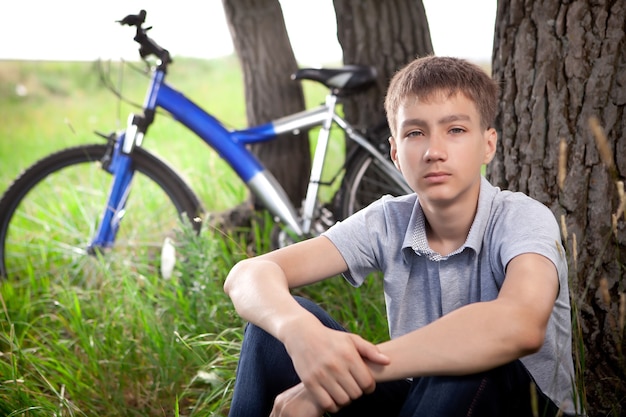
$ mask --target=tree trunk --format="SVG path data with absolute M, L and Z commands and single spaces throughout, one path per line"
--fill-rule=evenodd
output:
M 235 49 L 242 67 L 245 89 L 247 120 L 251 126 L 303 110 L 305 106 L 303 93 L 300 84 L 291 80 L 289 75 L 297 69 L 297 63 L 290 44 L 281 8 L 278 0 L 223 0 L 224 7 Z M 252 145 L 251 150 L 272 173 L 284 188 L 295 207 L 299 207 L 305 195 L 310 170 L 311 158 L 307 131 L 294 135 L 287 135 L 267 143 Z
M 371 0 L 333 0 L 337 21 L 338 39 L 343 51 L 343 64 L 357 64 L 374 66 L 378 73 L 378 82 L 376 87 L 359 96 L 344 101 L 344 113 L 348 121 L 362 128 L 371 127 L 379 122 L 386 123 L 383 104 L 387 86 L 392 75 L 400 68 L 416 57 L 434 53 L 425 10 L 421 0 L 391 0 L 387 1 Z
M 626 371 L 624 333 L 625 284 L 624 275 L 626 228 L 623 214 L 613 226 L 612 217 L 621 201 L 616 181 L 623 180 L 626 170 L 626 5 L 623 0 L 575 0 L 564 2 L 549 0 L 499 0 L 497 13 L 493 62 L 493 76 L 501 85 L 501 102 L 496 125 L 501 133 L 496 159 L 488 166 L 487 175 L 493 183 L 507 189 L 525 192 L 550 207 L 564 227 L 564 241 L 569 255 L 573 316 L 575 322 L 574 337 L 576 362 L 580 364 L 584 356 L 583 376 L 591 415 L 623 415 L 626 411 Z M 609 148 L 612 154 L 603 158 L 596 145 L 590 123 L 592 116 L 605 128 Z M 559 188 L 559 160 L 561 139 L 567 144 L 563 182 Z

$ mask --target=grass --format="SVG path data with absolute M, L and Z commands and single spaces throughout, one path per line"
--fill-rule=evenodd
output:
M 111 263 L 109 258 L 92 261 L 96 279 L 78 280 L 71 272 L 51 265 L 50 273 L 44 276 L 26 272 L 24 280 L 0 282 L 0 416 L 191 416 L 226 415 L 244 325 L 221 288 L 226 274 L 238 259 L 269 250 L 270 220 L 262 218 L 252 226 L 253 243 L 248 242 L 249 231 L 227 235 L 209 227 L 198 237 L 181 224 L 178 251 L 187 262 L 177 265 L 171 278 L 165 281 L 155 273 L 137 273 L 137 267 Z M 4 190 L 23 169 L 45 155 L 71 145 L 98 142 L 93 130 L 104 132 L 123 128 L 127 114 L 133 106 L 119 102 L 101 85 L 100 70 L 132 101 L 143 101 L 144 75 L 130 66 L 113 63 L 0 62 L 0 191 Z M 149 132 L 145 146 L 180 170 L 210 211 L 231 207 L 246 197 L 245 187 L 216 154 L 168 117 L 159 117 Z M 209 61 L 178 59 L 169 75 L 169 81 L 232 127 L 245 126 L 243 84 L 235 57 Z M 352 330 L 359 330 L 365 337 L 377 341 L 387 338 L 381 283 L 373 279 L 363 290 L 352 290 L 339 278 L 302 290 L 302 294 L 320 301 L 331 293 L 337 304 L 324 305 Z M 305 82 L 305 94 L 309 107 L 321 101 L 324 92 Z M 33 256 L 51 259 L 48 244 L 40 243 L 27 249 Z M 42 202 L 52 212 L 60 198 Z M 74 191 L 62 187 L 50 194 Z M 332 155 L 343 155 L 337 149 L 328 151 Z
M 4 190 L 19 172 L 43 156 L 67 146 L 102 141 L 93 132 L 109 133 L 125 127 L 127 115 L 137 109 L 131 105 L 117 100 L 109 90 L 103 87 L 102 77 L 115 86 L 131 103 L 142 103 L 147 81 L 143 67 L 137 63 L 122 65 L 114 62 L 88 63 L 0 61 L 0 101 L 2 108 L 0 115 L 0 159 L 2 166 L 0 173 L 0 190 Z M 176 168 L 212 211 L 232 207 L 233 199 L 240 202 L 246 197 L 245 187 L 223 160 L 192 133 L 166 115 L 157 118 L 147 135 L 144 146 Z M 241 73 L 236 56 L 215 60 L 177 59 L 168 74 L 169 82 L 232 129 L 246 126 L 244 93 Z M 310 82 L 302 82 L 308 107 L 322 102 L 325 90 Z M 331 140 L 329 154 L 343 155 L 341 138 L 334 134 L 335 140 Z M 232 192 L 225 195 L 221 191 L 224 183 L 229 184 Z M 315 131 L 310 136 L 315 139 Z
M 234 262 L 251 254 L 267 251 L 268 222 L 260 222 L 253 227 L 259 238 L 254 247 L 249 247 L 244 235 L 223 236 L 216 230 L 208 230 L 199 237 L 183 226 L 180 250 L 188 261 L 178 265 L 171 279 L 165 280 L 153 275 L 139 280 L 118 274 L 105 275 L 101 282 L 87 286 L 71 286 L 69 277 L 32 278 L 24 282 L 4 282 L 0 288 L 0 372 L 2 378 L 0 392 L 0 414 L 21 416 L 122 415 L 127 416 L 226 415 L 242 333 L 242 323 L 221 288 L 224 277 Z M 307 289 L 303 294 L 317 300 L 327 297 L 338 303 L 325 306 L 350 328 L 374 340 L 385 340 L 386 332 L 379 281 L 374 281 L 361 292 L 346 290 L 346 284 L 336 280 Z
M 17 62 L 3 62 L 0 78 L 3 101 L 2 124 L 2 138 L 0 142 L 0 155 L 12 157 L 3 159 L 3 167 L 0 177 L 0 188 L 4 189 L 20 171 L 41 157 L 66 146 L 101 141 L 93 132 L 98 131 L 105 133 L 124 128 L 128 112 L 138 110 L 130 105 L 118 101 L 101 83 L 100 71 L 121 89 L 124 96 L 135 103 L 142 103 L 147 80 L 138 65 L 130 66 L 104 62 L 101 69 L 97 63 Z M 233 126 L 245 125 L 243 93 L 239 74 L 236 60 L 231 58 L 220 62 L 221 70 L 216 69 L 216 64 L 199 60 L 184 60 L 171 72 L 170 81 L 185 91 L 191 91 L 187 94 Z M 227 170 L 226 165 L 205 145 L 169 117 L 158 117 L 150 131 L 145 144 L 149 149 L 180 169 L 180 173 L 191 182 L 200 186 L 199 192 L 209 193 L 216 185 L 207 174 L 209 169 L 219 172 Z M 234 85 L 229 105 L 221 105 L 220 98 L 226 95 L 226 85 Z M 231 202 L 218 199 L 207 200 L 226 207 Z M 13 92 L 23 85 L 26 95 L 18 96 Z M 239 184 L 238 198 L 242 199 L 243 184 Z M 212 85 L 218 86 L 217 92 L 210 89 Z M 201 83 L 203 75 L 207 82 Z M 191 81 L 196 80 L 196 87 Z
M 178 250 L 186 260 L 167 281 L 152 273 L 137 274 L 135 266 L 113 265 L 104 260 L 93 262 L 99 279 L 77 282 L 70 272 L 57 269 L 45 276 L 26 275 L 26 279 L 0 283 L 0 416 L 193 416 L 226 415 L 244 325 L 222 290 L 222 282 L 235 261 L 269 250 L 270 219 L 260 217 L 250 230 L 226 235 L 208 226 L 199 237 L 181 224 Z M 132 106 L 119 102 L 101 85 L 100 70 L 122 90 L 125 96 L 136 102 L 143 101 L 144 74 L 114 63 L 0 62 L 0 193 L 27 166 L 53 151 L 70 145 L 97 142 L 94 130 L 105 132 L 121 128 Z M 146 146 L 180 170 L 210 211 L 231 207 L 246 197 L 246 189 L 219 157 L 168 117 L 159 117 L 148 134 Z M 243 89 L 237 60 L 232 57 L 209 61 L 178 59 L 169 76 L 169 81 L 233 127 L 245 126 Z M 375 342 L 388 338 L 380 280 L 373 276 L 360 290 L 353 290 L 338 277 L 298 291 L 317 301 L 348 328 Z M 585 363 L 580 314 L 574 302 L 574 340 L 580 400 L 585 402 Z M 305 83 L 308 106 L 321 101 L 322 92 Z M 48 248 L 42 244 L 31 249 L 48 257 Z M 328 153 L 342 155 L 336 149 Z M 576 280 L 574 268 L 569 271 Z
M 7 415 L 125 415 L 171 415 L 177 406 L 181 415 L 206 415 L 205 411 L 222 407 L 222 403 L 209 400 L 216 389 L 229 383 L 232 377 L 241 325 L 235 317 L 229 317 L 228 300 L 222 295 L 219 271 L 204 271 L 207 276 L 188 287 L 183 279 L 166 281 L 153 276 L 143 280 L 132 280 L 120 275 L 108 275 L 99 285 L 88 288 L 69 286 L 62 277 L 55 277 L 54 281 L 34 279 L 20 286 L 7 283 L 2 287 L 3 314 L 1 346 L 5 356 L 0 363 L 0 374 L 4 375 L 3 389 L 0 395 L 0 409 Z M 207 257 L 205 251 L 198 257 Z M 207 253 L 214 257 L 215 251 Z

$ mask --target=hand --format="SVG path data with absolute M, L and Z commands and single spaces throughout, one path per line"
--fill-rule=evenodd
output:
M 276 397 L 270 417 L 289 417 L 293 416 L 302 417 L 319 417 L 323 415 L 324 411 L 322 407 L 318 406 L 310 392 L 301 383 L 287 390 Z
M 376 346 L 357 335 L 330 329 L 318 323 L 314 324 L 302 325 L 295 329 L 286 341 L 285 345 L 293 361 L 295 369 L 299 376 L 304 386 L 318 405 L 327 411 L 336 412 L 342 407 L 366 393 L 371 393 L 375 388 L 375 381 L 366 362 L 382 365 L 387 365 L 390 361 L 385 355 L 381 354 Z

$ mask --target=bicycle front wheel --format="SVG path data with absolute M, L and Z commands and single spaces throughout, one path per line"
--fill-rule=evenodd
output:
M 399 183 L 391 169 L 381 163 L 364 149 L 360 149 L 348 163 L 341 186 L 335 197 L 335 208 L 334 212 L 336 220 L 343 220 L 378 199 L 382 196 L 388 194 L 395 196 L 403 195 L 411 192 L 405 182 Z
M 97 228 L 105 206 L 112 177 L 102 166 L 110 146 L 97 144 L 73 147 L 54 153 L 31 166 L 10 186 L 0 201 L 0 277 L 19 278 L 38 278 L 46 276 L 66 276 L 72 279 L 84 280 L 95 278 L 105 270 L 114 273 L 123 269 L 124 273 L 144 275 L 159 272 L 162 246 L 167 238 L 173 239 L 176 228 L 180 228 L 180 216 L 184 214 L 191 220 L 192 227 L 199 231 L 200 224 L 195 217 L 202 213 L 201 205 L 192 191 L 169 166 L 141 148 L 135 149 L 132 159 L 136 171 L 114 247 L 93 256 L 88 256 L 87 249 Z

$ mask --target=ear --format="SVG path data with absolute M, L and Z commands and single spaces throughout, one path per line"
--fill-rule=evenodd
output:
M 396 167 L 400 172 L 402 172 L 398 159 L 396 142 L 394 138 L 390 136 L 388 140 L 390 145 L 390 155 L 391 159 Z
M 497 132 L 494 128 L 489 128 L 484 132 L 485 146 L 485 152 L 483 164 L 487 164 L 492 161 L 495 155 L 497 142 L 498 137 Z

